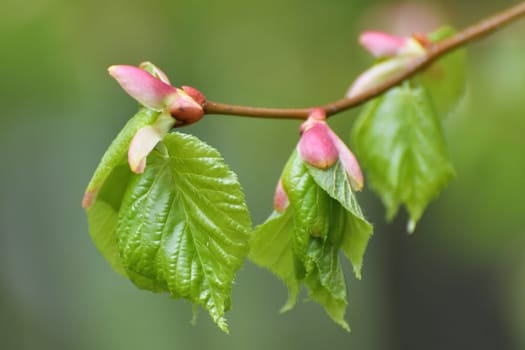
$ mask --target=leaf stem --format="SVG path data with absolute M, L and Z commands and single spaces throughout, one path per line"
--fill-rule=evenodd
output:
M 319 107 L 297 108 L 262 108 L 232 105 L 208 101 L 204 106 L 205 114 L 217 114 L 249 117 L 283 119 L 306 119 L 313 108 L 322 108 L 328 117 L 362 104 L 404 81 L 419 72 L 444 55 L 471 42 L 493 33 L 521 17 L 525 15 L 525 0 L 516 5 L 470 26 L 451 37 L 429 46 L 425 55 L 415 61 L 401 73 L 351 98 L 344 98 Z

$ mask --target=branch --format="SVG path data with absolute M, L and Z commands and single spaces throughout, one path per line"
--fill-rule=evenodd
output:
M 504 27 L 504 26 L 525 15 L 525 1 L 462 30 L 452 37 L 431 45 L 427 49 L 426 54 L 417 60 L 402 72 L 352 98 L 345 98 L 320 107 L 325 111 L 327 116 L 331 116 L 362 104 L 390 89 L 419 72 L 444 55 L 467 44 L 490 34 Z M 320 108 L 318 107 L 285 109 L 275 108 L 262 108 L 230 105 L 208 101 L 204 106 L 205 114 L 217 114 L 264 118 L 295 119 L 306 119 L 313 108 Z

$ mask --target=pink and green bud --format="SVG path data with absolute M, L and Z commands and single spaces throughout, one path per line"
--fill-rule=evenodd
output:
M 417 56 L 425 53 L 424 47 L 421 44 L 416 38 L 410 37 L 402 37 L 382 32 L 374 31 L 368 31 L 363 33 L 362 33 L 359 39 L 360 44 L 375 57 L 381 58 L 401 56 L 404 55 Z
M 366 31 L 361 34 L 359 38 L 359 43 L 368 51 L 375 57 L 381 58 L 386 57 L 397 56 L 402 49 L 406 44 L 407 38 L 393 35 L 382 32 L 376 31 Z
M 355 156 L 343 141 L 329 128 L 329 133 L 338 151 L 339 156 L 339 160 L 345 171 L 346 172 L 352 188 L 355 190 L 361 191 L 364 185 L 364 181 L 362 172 L 358 162 Z
M 289 201 L 288 196 L 282 184 L 282 180 L 280 178 L 279 180 L 275 191 L 274 198 L 274 207 L 276 211 L 280 213 L 284 212 L 289 205 Z
M 164 109 L 167 105 L 176 101 L 179 96 L 178 92 L 176 88 L 159 80 L 149 73 L 137 67 L 124 65 L 111 66 L 108 70 L 110 75 L 115 78 L 122 88 L 132 97 L 140 103 L 148 108 L 160 111 Z
M 177 120 L 176 126 L 188 125 L 200 120 L 204 114 L 201 104 L 191 97 L 188 93 L 181 89 L 171 86 L 167 77 L 159 68 L 148 62 L 140 64 L 143 69 L 132 66 L 122 65 L 111 66 L 108 70 L 111 76 L 116 79 L 121 86 L 127 93 L 144 106 L 157 111 L 168 111 L 172 117 Z M 198 99 L 203 100 L 204 96 L 199 93 Z M 197 90 L 193 89 L 192 93 L 196 95 Z
M 301 126 L 302 134 L 297 147 L 299 154 L 304 161 L 315 167 L 322 169 L 327 169 L 333 165 L 338 159 L 338 151 L 331 136 L 329 127 L 325 121 L 310 118 Z
M 363 175 L 358 162 L 355 156 L 346 145 L 330 128 L 326 122 L 326 113 L 321 109 L 314 109 L 307 120 L 301 126 L 302 135 L 297 147 L 299 155 L 304 161 L 313 166 L 322 169 L 327 169 L 339 160 L 348 177 L 351 187 L 355 190 L 362 190 L 364 184 Z

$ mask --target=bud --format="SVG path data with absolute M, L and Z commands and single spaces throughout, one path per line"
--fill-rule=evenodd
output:
M 323 169 L 327 169 L 333 165 L 338 160 L 339 160 L 348 177 L 351 187 L 355 190 L 362 190 L 364 182 L 362 172 L 355 156 L 346 145 L 330 128 L 326 122 L 326 115 L 324 110 L 317 108 L 312 111 L 309 117 L 301 126 L 302 135 L 297 147 L 299 154 L 303 160 L 313 166 Z
M 289 201 L 288 196 L 282 184 L 282 180 L 280 178 L 279 180 L 275 191 L 274 198 L 274 207 L 276 211 L 280 213 L 284 212 L 289 205 Z
M 350 182 L 351 187 L 355 190 L 360 191 L 363 189 L 364 183 L 363 175 L 358 162 L 355 156 L 343 141 L 329 128 L 329 134 L 333 141 L 338 151 L 339 159 L 347 175 Z
M 313 119 L 310 116 L 307 121 L 301 126 L 302 135 L 297 147 L 299 154 L 304 161 L 317 168 L 326 169 L 332 166 L 338 160 L 338 151 L 329 132 L 330 130 L 325 121 Z
M 137 67 L 125 65 L 117 65 L 109 67 L 109 73 L 129 95 L 146 107 L 159 111 L 165 109 L 167 101 L 174 100 L 179 96 L 176 88 L 156 78 L 149 73 Z
M 404 55 L 417 56 L 425 53 L 424 48 L 418 38 L 422 37 L 419 35 L 415 38 L 411 37 L 401 37 L 382 32 L 374 31 L 368 31 L 363 33 L 362 33 L 359 39 L 360 44 L 366 49 L 375 57 L 380 58 L 400 56 Z
M 176 126 L 182 126 L 191 124 L 196 122 L 200 120 L 204 115 L 204 111 L 201 105 L 198 103 L 182 89 L 176 89 L 178 94 L 176 98 L 168 103 L 167 108 L 172 117 L 174 117 L 177 121 Z
M 383 32 L 373 31 L 366 31 L 361 34 L 359 38 L 359 43 L 368 51 L 375 57 L 381 58 L 386 57 L 395 56 L 399 54 L 399 52 L 406 44 L 407 39 L 406 38 L 388 34 Z
M 204 97 L 197 89 L 186 87 L 189 93 L 183 89 L 179 89 L 170 85 L 167 76 L 157 67 L 149 62 L 142 62 L 139 68 L 133 66 L 123 65 L 111 66 L 108 70 L 111 76 L 114 77 L 124 90 L 131 96 L 143 105 L 151 109 L 159 111 L 168 111 L 172 117 L 177 120 L 176 126 L 181 126 L 191 124 L 201 119 L 204 115 L 204 111 L 201 105 L 206 101 Z

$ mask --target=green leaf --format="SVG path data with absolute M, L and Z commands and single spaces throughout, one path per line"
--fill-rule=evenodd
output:
M 287 164 L 282 176 L 282 184 L 288 195 L 290 204 L 284 213 L 275 213 L 263 224 L 257 227 L 251 240 L 251 250 L 250 257 L 255 263 L 268 269 L 284 280 L 290 291 L 290 298 L 284 309 L 290 309 L 295 303 L 299 289 L 299 283 L 303 283 L 309 291 L 310 298 L 322 305 L 329 316 L 345 329 L 350 330 L 344 318 L 347 304 L 346 297 L 346 286 L 339 258 L 339 250 L 342 249 L 347 257 L 351 260 L 358 275 L 365 247 L 371 232 L 371 227 L 362 216 L 356 201 L 352 210 L 360 214 L 359 218 L 349 211 L 321 187 L 312 176 L 306 163 L 294 152 Z M 344 186 L 337 181 L 348 181 L 346 175 L 337 179 L 335 186 Z M 351 191 L 343 198 L 350 203 L 348 196 L 353 195 Z
M 345 215 L 346 223 L 349 233 L 343 236 L 342 248 L 345 255 L 352 263 L 357 278 L 361 280 L 361 271 L 363 258 L 368 242 L 373 230 L 372 226 L 365 218 L 358 203 L 350 184 L 350 181 L 346 172 L 339 160 L 331 168 L 324 170 L 307 165 L 308 171 L 317 184 L 333 198 L 339 202 L 347 211 L 339 215 Z
M 336 243 L 331 240 L 324 240 L 313 237 L 306 256 L 306 263 L 308 271 L 304 282 L 308 289 L 312 299 L 322 305 L 329 316 L 345 330 L 350 331 L 350 328 L 344 318 L 346 311 L 347 304 L 346 285 L 341 265 L 339 259 L 339 249 Z
M 182 297 L 207 309 L 213 319 L 223 331 L 228 332 L 224 314 L 230 307 L 231 289 L 235 273 L 240 267 L 247 252 L 248 233 L 251 229 L 251 221 L 237 177 L 227 168 L 218 152 L 195 137 L 178 133 L 171 133 L 162 140 L 163 147 L 158 147 L 150 154 L 144 174 L 134 175 L 124 196 L 118 217 L 118 235 L 120 255 L 131 280 L 140 287 L 154 290 L 165 289 L 175 298 Z
M 289 290 L 289 298 L 287 302 L 280 311 L 283 312 L 290 310 L 295 305 L 299 291 L 299 282 L 297 278 L 295 268 L 296 264 L 293 249 L 294 227 L 292 210 L 288 209 L 283 213 L 279 213 L 275 212 L 268 218 L 266 222 L 256 227 L 250 241 L 250 252 L 249 257 L 251 261 L 260 266 L 266 268 L 283 280 Z
M 141 108 L 126 124 L 113 141 L 103 156 L 99 164 L 86 189 L 86 194 L 91 193 L 94 197 L 100 189 L 106 180 L 117 166 L 122 163 L 123 159 L 126 159 L 130 142 L 139 129 L 147 125 L 154 124 L 160 113 L 146 108 Z
M 369 103 L 356 122 L 353 134 L 355 149 L 363 166 L 367 171 L 369 181 L 387 208 L 387 217 L 390 219 L 394 217 L 400 205 L 405 205 L 410 215 L 408 231 L 413 232 L 416 224 L 428 204 L 448 183 L 454 175 L 454 169 L 448 158 L 442 127 L 440 121 L 425 89 L 419 85 L 415 87 L 407 82 L 400 86 L 392 89 Z
M 440 117 L 445 117 L 452 112 L 458 104 L 465 92 L 466 86 L 466 49 L 458 49 L 442 57 L 436 62 L 429 67 L 422 73 L 417 75 L 415 80 L 422 84 L 428 91 Z M 443 27 L 429 34 L 428 38 L 435 43 L 452 36 L 457 33 L 452 27 Z

